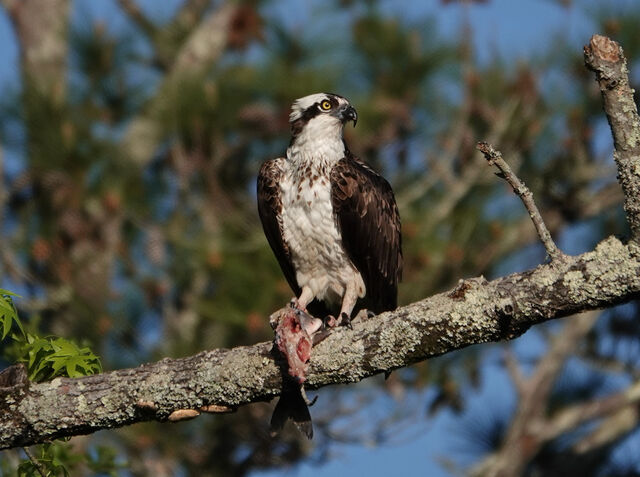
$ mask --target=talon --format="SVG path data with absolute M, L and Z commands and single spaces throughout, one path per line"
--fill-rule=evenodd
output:
M 336 319 L 333 315 L 327 315 L 323 320 L 323 324 L 325 328 L 334 328 L 338 323 Z
M 340 325 L 345 326 L 347 326 L 351 331 L 353 328 L 351 323 L 351 319 L 347 313 L 343 312 L 342 312 L 340 316 L 341 318 Z
M 372 318 L 376 316 L 376 313 L 370 310 L 366 310 L 367 318 Z

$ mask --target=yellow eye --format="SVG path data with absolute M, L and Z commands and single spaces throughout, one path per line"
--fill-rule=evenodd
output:
M 330 109 L 331 109 L 331 103 L 327 100 L 323 100 L 325 101 L 322 101 L 321 105 L 320 105 L 322 109 L 326 111 Z

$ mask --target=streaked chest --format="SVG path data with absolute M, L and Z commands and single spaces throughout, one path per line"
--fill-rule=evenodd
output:
M 297 267 L 304 266 L 304 262 L 312 262 L 315 266 L 321 261 L 329 260 L 338 253 L 334 250 L 340 244 L 340 234 L 336 226 L 331 198 L 331 187 L 329 179 L 329 166 L 310 166 L 291 168 L 285 173 L 281 187 L 283 202 L 283 211 L 282 215 L 284 238 L 293 254 L 294 261 Z

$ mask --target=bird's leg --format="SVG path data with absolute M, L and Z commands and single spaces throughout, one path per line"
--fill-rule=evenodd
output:
M 341 312 L 340 317 L 339 323 L 341 326 L 345 326 L 349 328 L 349 329 L 353 329 L 351 322 L 352 321 L 350 315 L 349 315 L 345 312 Z
M 370 310 L 366 309 L 361 309 L 358 313 L 354 319 L 358 319 L 363 320 L 372 318 L 376 316 L 376 313 Z
M 342 305 L 340 313 L 339 324 L 347 327 L 352 328 L 351 321 L 351 314 L 356 303 L 358 298 L 355 281 L 352 281 L 347 283 L 343 297 Z
M 345 291 L 343 295 L 341 310 L 337 318 L 332 315 L 326 316 L 323 321 L 325 328 L 332 328 L 339 325 L 346 326 L 352 330 L 351 321 L 351 313 L 357 301 L 358 297 L 356 289 L 356 282 L 348 282 L 345 287 Z
M 290 304 L 293 308 L 297 308 L 301 310 L 306 312 L 306 308 L 309 303 L 313 300 L 314 296 L 313 291 L 308 286 L 304 286 L 299 297 L 295 297 L 291 300 Z

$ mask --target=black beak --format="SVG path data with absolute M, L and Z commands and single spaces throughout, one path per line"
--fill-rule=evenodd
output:
M 355 128 L 357 121 L 357 113 L 355 109 L 350 104 L 340 111 L 340 115 L 339 116 L 342 122 L 345 123 L 348 121 L 352 121 Z

